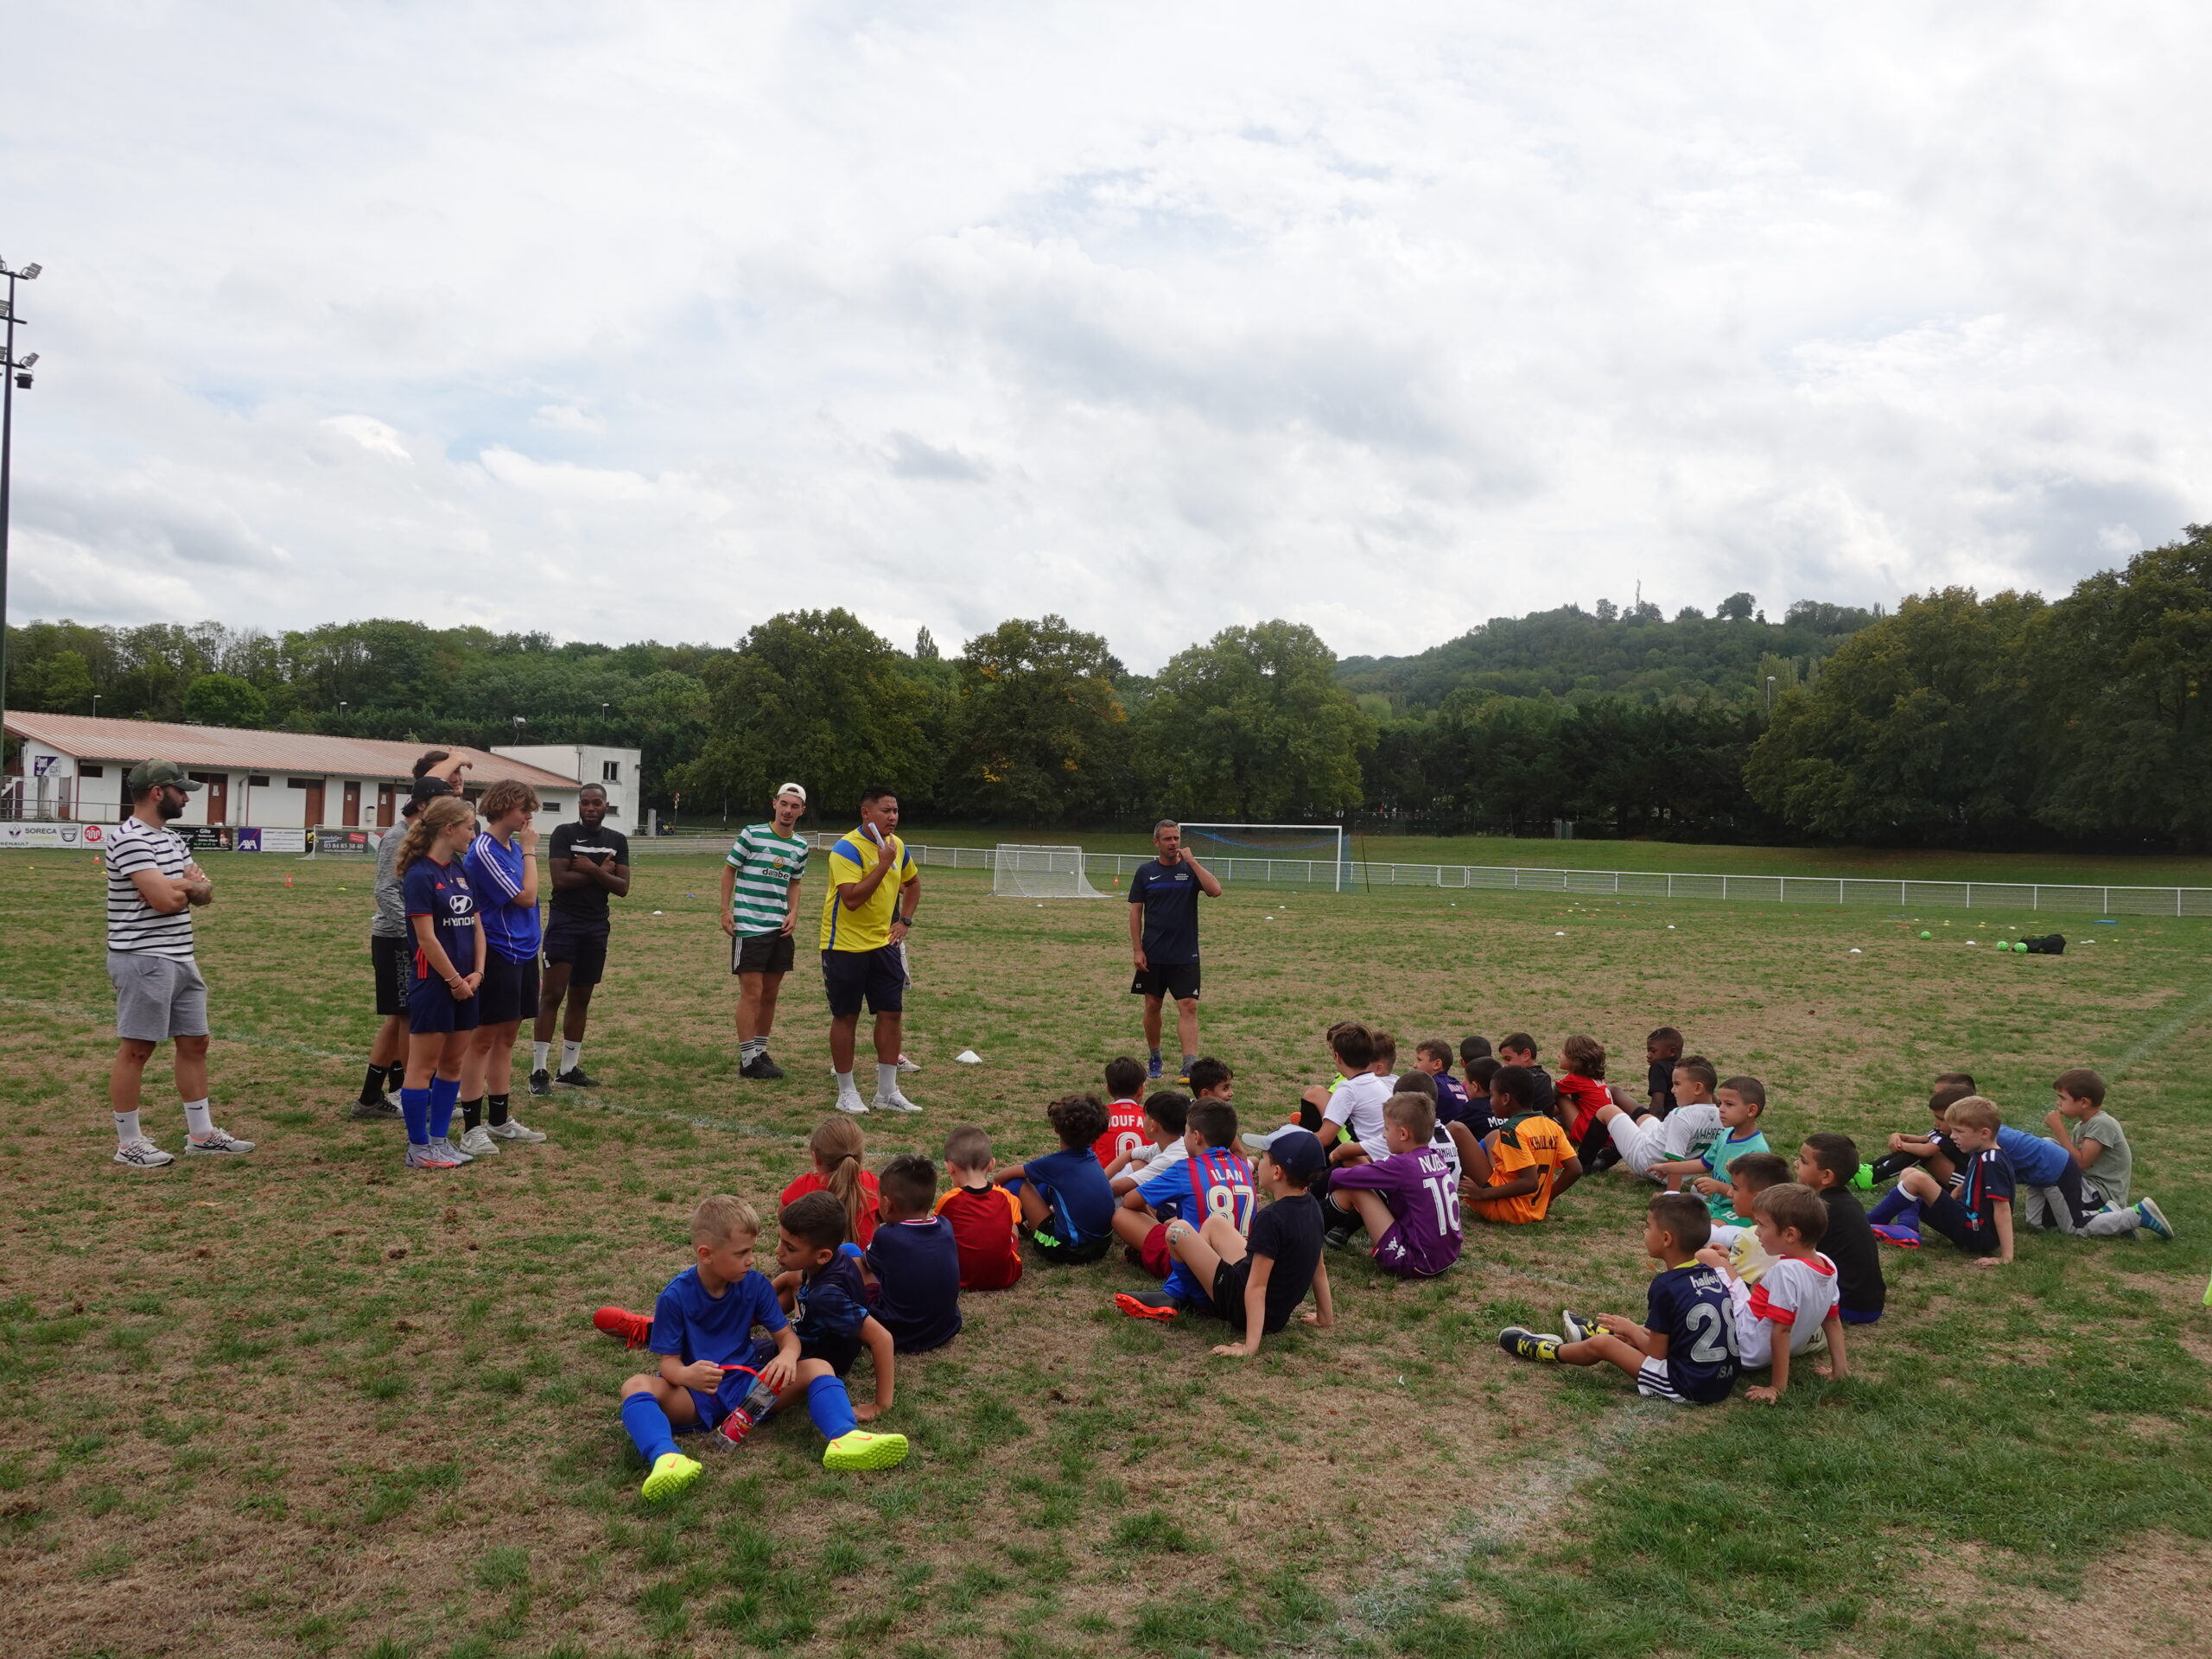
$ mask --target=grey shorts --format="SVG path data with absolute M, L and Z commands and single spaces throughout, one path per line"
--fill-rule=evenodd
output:
M 118 1034 L 124 1039 L 158 1043 L 175 1037 L 203 1037 L 208 1035 L 207 987 L 193 960 L 175 958 L 147 953 L 109 951 L 108 969 L 118 997 Z

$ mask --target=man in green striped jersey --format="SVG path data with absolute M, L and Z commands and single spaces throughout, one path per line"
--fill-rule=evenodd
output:
M 793 933 L 808 849 L 795 828 L 808 803 L 804 787 L 795 782 L 781 785 L 772 802 L 772 819 L 745 827 L 727 857 L 722 877 L 722 927 L 732 941 L 732 972 L 740 978 L 740 994 L 735 1019 L 741 1049 L 741 1076 L 769 1080 L 785 1076 L 766 1051 L 780 984 L 794 963 Z

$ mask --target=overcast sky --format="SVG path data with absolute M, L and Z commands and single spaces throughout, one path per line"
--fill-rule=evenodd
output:
M 10 619 L 219 620 L 272 629 L 380 613 L 596 639 L 729 641 L 778 610 L 842 604 L 904 646 L 925 625 L 948 647 L 1005 617 L 1059 611 L 1144 669 L 1228 623 L 1290 616 L 1346 654 L 1425 648 L 1491 616 L 1603 598 L 1708 608 L 1730 591 L 1866 603 L 1948 582 L 2056 589 L 2212 513 L 2207 285 L 2212 268 L 2211 17 L 2201 5 L 1699 6 L 837 4 L 86 3 L 11 12 L 0 131 L 0 257 L 46 266 L 20 298 L 38 384 L 18 401 Z

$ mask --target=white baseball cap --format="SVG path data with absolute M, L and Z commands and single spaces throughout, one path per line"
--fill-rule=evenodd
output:
M 804 804 L 808 800 L 807 791 L 803 785 L 796 782 L 786 782 L 779 786 L 773 793 L 777 798 L 786 794 L 794 795 Z

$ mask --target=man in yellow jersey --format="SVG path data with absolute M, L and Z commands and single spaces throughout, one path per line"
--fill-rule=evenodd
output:
M 819 938 L 823 977 L 831 1014 L 830 1046 L 840 1111 L 860 1115 L 872 1109 L 861 1099 L 854 1075 L 857 1027 L 864 1001 L 872 1015 L 878 1079 L 873 1109 L 914 1112 L 921 1109 L 901 1094 L 898 1082 L 906 975 L 901 950 L 918 902 L 920 880 L 903 841 L 895 834 L 899 815 L 898 798 L 887 788 L 869 788 L 861 796 L 860 826 L 839 839 L 830 850 L 828 882 Z

